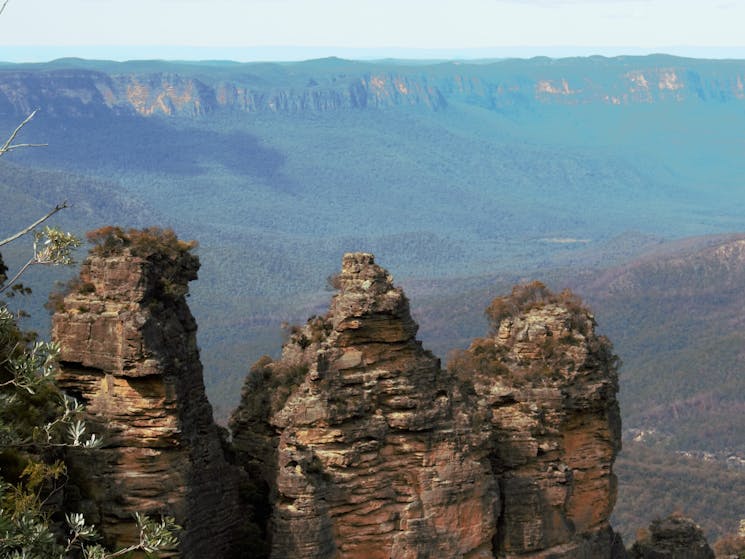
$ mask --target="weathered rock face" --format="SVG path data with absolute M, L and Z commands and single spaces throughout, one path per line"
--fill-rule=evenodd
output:
M 103 448 L 71 452 L 68 458 L 72 488 L 67 497 L 70 510 L 82 511 L 101 530 L 109 544 L 128 545 L 135 537 L 132 512 L 173 515 L 185 529 L 182 536 L 182 557 L 232 557 L 242 532 L 238 502 L 238 473 L 226 463 L 217 426 L 213 423 L 211 406 L 205 397 L 200 359 L 196 343 L 196 325 L 185 301 L 188 281 L 196 278 L 198 259 L 189 253 L 187 245 L 154 230 L 138 235 L 139 247 L 126 236 L 113 235 L 113 246 L 100 245 L 83 264 L 79 284 L 67 295 L 53 318 L 53 339 L 61 344 L 60 383 L 63 389 L 85 403 L 89 421 L 104 438 Z
M 453 380 L 415 338 L 417 327 L 410 315 L 408 303 L 401 290 L 394 287 L 387 272 L 375 264 L 371 254 L 346 254 L 338 280 L 340 289 L 327 316 L 312 318 L 304 328 L 294 331 L 277 363 L 266 359 L 256 365 L 247 382 L 242 401 L 231 420 L 238 460 L 263 476 L 273 508 L 271 554 L 275 558 L 331 558 L 400 559 L 432 557 L 462 558 L 491 557 L 500 501 L 497 481 L 491 474 L 485 452 L 470 445 L 467 420 L 463 418 Z
M 635 542 L 629 553 L 631 559 L 714 559 L 715 555 L 713 551 L 709 546 L 700 527 L 691 519 L 676 515 L 672 515 L 664 519 L 658 520 L 651 523 L 648 533 Z
M 253 368 L 231 423 L 234 438 L 230 457 L 243 471 L 228 465 L 204 392 L 194 322 L 183 297 L 199 266 L 188 245 L 159 230 L 125 233 L 114 228 L 96 236 L 97 247 L 83 265 L 80 281 L 65 298 L 53 321 L 53 336 L 62 345 L 60 384 L 86 404 L 91 423 L 106 437 L 103 448 L 74 451 L 69 457 L 71 480 L 66 502 L 100 527 L 111 545 L 126 545 L 134 538 L 131 512 L 173 514 L 185 527 L 183 557 L 235 557 L 383 559 L 466 558 L 621 558 L 626 552 L 608 523 L 617 490 L 612 465 L 620 446 L 616 359 L 607 340 L 595 334 L 593 316 L 570 294 L 553 295 L 538 283 L 516 288 L 510 297 L 496 299 L 488 310 L 494 332 L 454 355 L 448 371 L 419 344 L 406 297 L 369 253 L 346 254 L 329 313 L 293 330 L 278 362 L 264 357 Z
M 417 558 L 440 557 L 620 558 L 626 555 L 620 538 L 613 533 L 608 520 L 615 501 L 616 481 L 611 468 L 620 446 L 620 420 L 617 399 L 616 359 L 607 340 L 594 334 L 594 317 L 570 294 L 553 295 L 539 284 L 516 288 L 511 297 L 496 299 L 488 311 L 495 327 L 492 335 L 453 355 L 449 373 L 415 339 L 417 327 L 411 318 L 405 297 L 369 254 L 347 254 L 338 280 L 339 294 L 334 297 L 328 314 L 294 330 L 279 361 L 261 360 L 248 377 L 241 404 L 231 420 L 238 460 L 255 476 L 265 480 L 266 504 L 272 507 L 272 557 Z
M 493 336 L 475 341 L 468 350 L 456 353 L 449 366 L 462 381 L 472 419 L 475 442 L 489 447 L 493 475 L 501 485 L 503 505 L 497 532 L 495 556 L 542 558 L 597 558 L 622 556 L 624 552 L 620 538 L 614 535 L 608 521 L 616 498 L 616 479 L 612 471 L 613 462 L 620 447 L 620 418 L 616 395 L 617 389 L 616 360 L 607 341 L 595 335 L 593 317 L 570 294 L 552 295 L 539 283 L 514 289 L 512 297 L 496 299 L 488 310 L 494 327 Z
M 389 64 L 360 63 L 340 60 L 310 61 L 289 65 L 250 64 L 214 74 L 210 68 L 160 63 L 150 72 L 125 64 L 113 69 L 102 63 L 100 71 L 76 66 L 34 69 L 6 67 L 0 73 L 0 112 L 23 117 L 36 107 L 44 106 L 46 115 L 89 118 L 115 114 L 123 115 L 201 117 L 225 110 L 241 113 L 314 113 L 343 110 L 360 110 L 411 106 L 440 111 L 455 101 L 503 111 L 535 104 L 560 105 L 621 105 L 699 103 L 741 103 L 745 98 L 745 72 L 741 65 L 725 61 L 700 61 L 667 57 L 621 57 L 600 62 L 595 59 L 501 61 L 490 64 L 467 63 L 402 66 L 393 71 Z

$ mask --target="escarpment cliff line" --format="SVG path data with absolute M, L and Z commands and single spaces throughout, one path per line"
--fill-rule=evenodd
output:
M 212 409 L 205 396 L 194 321 L 185 300 L 188 282 L 196 278 L 199 262 L 190 250 L 192 245 L 178 240 L 171 232 L 153 229 L 126 233 L 116 228 L 105 228 L 92 237 L 97 244 L 81 267 L 80 279 L 59 304 L 53 318 L 53 337 L 61 346 L 59 382 L 62 388 L 85 404 L 88 423 L 103 437 L 103 447 L 71 451 L 67 457 L 70 481 L 66 496 L 68 510 L 81 512 L 100 529 L 109 545 L 122 546 L 138 540 L 133 512 L 174 516 L 183 529 L 180 557 L 197 559 L 237 557 L 244 519 L 238 504 L 239 473 L 225 461 L 220 434 L 212 418 Z
M 222 110 L 246 113 L 277 113 L 292 114 L 414 106 L 437 112 L 455 103 L 465 103 L 502 112 L 531 105 L 636 105 L 689 102 L 741 103 L 745 101 L 745 66 L 739 61 L 696 60 L 659 55 L 639 57 L 509 60 L 475 63 L 462 62 L 419 64 L 360 62 L 332 59 L 280 64 L 251 63 L 220 67 L 207 63 L 184 64 L 163 62 L 124 63 L 63 60 L 40 66 L 6 65 L 0 68 L 0 113 L 23 115 L 42 105 L 49 116 L 92 117 L 107 113 L 158 116 L 202 117 Z

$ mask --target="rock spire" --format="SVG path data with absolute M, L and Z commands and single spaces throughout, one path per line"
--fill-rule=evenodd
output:
M 250 461 L 250 450 L 266 449 L 258 463 L 263 464 L 268 486 L 277 483 L 271 495 L 273 536 L 271 557 L 316 558 L 412 559 L 425 557 L 490 558 L 500 502 L 496 481 L 455 423 L 453 384 L 448 374 L 442 371 L 438 360 L 416 340 L 417 325 L 410 316 L 408 300 L 369 253 L 345 254 L 341 272 L 335 279 L 339 290 L 326 317 L 315 317 L 292 333 L 278 362 L 262 361 L 248 380 L 241 404 L 231 420 L 236 448 Z
M 86 404 L 87 420 L 104 439 L 102 448 L 72 451 L 67 458 L 71 479 L 67 493 L 68 509 L 81 512 L 102 531 L 109 545 L 127 545 L 135 539 L 133 512 L 171 515 L 185 528 L 182 537 L 182 558 L 223 558 L 237 556 L 237 540 L 243 532 L 238 504 L 238 474 L 224 459 L 221 437 L 204 392 L 202 370 L 196 340 L 196 324 L 185 301 L 189 281 L 196 278 L 200 262 L 191 252 L 192 245 L 178 240 L 172 232 L 155 229 L 126 232 L 116 228 L 106 228 L 91 235 L 96 245 L 82 266 L 79 280 L 59 304 L 53 319 L 53 339 L 61 344 L 60 383 L 64 390 Z
M 553 294 L 538 282 L 515 288 L 510 296 L 495 299 L 487 310 L 493 330 L 488 337 L 475 340 L 468 349 L 453 355 L 449 367 L 463 383 L 477 444 L 488 446 L 493 475 L 499 480 L 503 505 L 495 542 L 495 557 L 546 558 L 623 557 L 624 551 L 620 538 L 610 529 L 609 520 L 616 498 L 616 480 L 612 467 L 621 443 L 620 415 L 617 400 L 617 360 L 607 339 L 596 335 L 594 318 L 572 293 Z
M 230 423 L 233 439 L 227 463 L 224 452 L 229 446 L 215 425 L 204 392 L 193 319 L 185 302 L 188 281 L 196 277 L 198 262 L 187 245 L 162 230 L 129 231 L 108 228 L 93 235 L 95 246 L 71 292 L 61 301 L 53 322 L 54 338 L 62 344 L 60 380 L 63 388 L 85 402 L 90 421 L 105 438 L 104 448 L 72 452 L 69 457 L 72 484 L 66 501 L 102 528 L 110 544 L 126 544 L 132 536 L 131 512 L 172 514 L 185 526 L 182 557 L 302 559 L 489 559 L 542 559 L 623 558 L 626 551 L 608 523 L 617 492 L 613 464 L 621 443 L 616 360 L 609 342 L 596 334 L 594 316 L 570 293 L 553 294 L 538 282 L 516 287 L 510 296 L 495 299 L 486 311 L 492 325 L 489 335 L 452 354 L 447 370 L 416 338 L 417 329 L 404 294 L 369 253 L 346 253 L 328 312 L 292 329 L 279 359 L 261 358 L 252 368 Z

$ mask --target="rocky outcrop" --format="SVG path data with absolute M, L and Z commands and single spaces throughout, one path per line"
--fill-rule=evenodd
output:
M 405 296 L 369 253 L 345 254 L 341 273 L 336 279 L 339 289 L 326 316 L 312 318 L 305 327 L 294 329 L 279 361 L 264 360 L 255 366 L 231 423 L 239 460 L 262 472 L 273 504 L 271 557 L 397 559 L 432 557 L 464 558 L 491 557 L 500 503 L 497 485 L 480 450 L 472 449 L 450 376 L 441 370 L 438 360 L 421 347 Z
M 233 557 L 246 520 L 238 508 L 238 474 L 225 460 L 219 431 L 212 419 L 212 409 L 205 396 L 196 337 L 196 325 L 185 301 L 189 281 L 196 278 L 199 262 L 190 251 L 191 245 L 177 240 L 172 233 L 153 229 L 139 232 L 107 228 L 92 237 L 97 245 L 81 267 L 80 280 L 59 304 L 53 319 L 53 337 L 61 346 L 59 383 L 64 390 L 86 404 L 87 421 L 104 439 L 101 448 L 72 450 L 67 458 L 70 477 L 67 493 L 68 510 L 84 512 L 88 520 L 100 529 L 109 545 L 127 545 L 135 538 L 132 512 L 173 515 L 183 527 L 182 548 L 184 558 Z
M 91 118 L 107 114 L 137 114 L 143 116 L 169 116 L 200 117 L 221 110 L 255 113 L 261 112 L 282 113 L 322 112 L 339 110 L 393 107 L 403 105 L 414 105 L 436 110 L 444 108 L 447 104 L 441 92 L 424 77 L 384 72 L 363 73 L 339 79 L 319 76 L 320 83 L 309 77 L 308 83 L 302 85 L 279 82 L 271 85 L 259 79 L 206 81 L 188 74 L 166 72 L 109 74 L 105 72 L 81 69 L 69 69 L 40 72 L 18 71 L 0 71 L 0 110 L 7 113 L 26 114 L 38 106 L 44 106 L 46 115 L 62 117 Z
M 490 337 L 477 340 L 466 350 L 455 354 L 448 365 L 463 384 L 472 418 L 475 443 L 488 447 L 493 476 L 499 480 L 503 505 L 497 532 L 495 556 L 540 558 L 621 557 L 624 553 L 621 541 L 610 528 L 609 519 L 616 497 L 616 479 L 611 468 L 621 444 L 620 415 L 616 398 L 617 388 L 616 359 L 607 340 L 595 334 L 593 317 L 570 292 L 553 295 L 541 283 L 515 287 L 511 296 L 495 299 L 487 311 L 493 327 Z
M 715 554 L 708 544 L 701 528 L 691 519 L 678 515 L 672 515 L 666 518 L 653 521 L 646 532 L 638 539 L 630 549 L 629 554 L 630 559 L 714 559 Z
M 255 365 L 245 384 L 242 400 L 231 421 L 238 461 L 254 476 L 264 480 L 264 502 L 272 511 L 270 526 L 272 557 L 416 558 L 445 557 L 616 558 L 626 554 L 621 541 L 608 522 L 615 500 L 616 480 L 611 468 L 620 444 L 616 359 L 607 340 L 595 334 L 593 317 L 571 294 L 552 295 L 540 283 L 518 288 L 511 297 L 497 299 L 489 309 L 495 327 L 492 336 L 475 341 L 469 349 L 455 354 L 448 372 L 415 340 L 416 328 L 404 296 L 370 254 L 345 254 L 341 274 L 335 279 L 339 289 L 326 316 L 312 318 L 303 328 L 294 328 L 278 362 L 265 357 Z
M 261 358 L 249 373 L 239 406 L 230 420 L 233 438 L 228 462 L 204 392 L 193 318 L 185 302 L 188 281 L 195 278 L 199 260 L 169 230 L 124 231 L 106 227 L 91 236 L 95 245 L 70 293 L 61 300 L 53 321 L 53 336 L 61 345 L 60 386 L 86 404 L 89 423 L 105 439 L 102 448 L 76 449 L 69 454 L 68 510 L 83 511 L 113 545 L 125 545 L 134 539 L 132 512 L 174 515 L 183 526 L 182 557 L 236 557 L 381 559 L 468 558 L 588 559 L 625 557 L 625 550 L 607 521 L 615 501 L 616 483 L 612 468 L 620 443 L 616 359 L 607 340 L 595 334 L 592 314 L 569 292 L 555 295 L 538 283 L 516 287 L 510 297 L 496 298 L 487 311 L 492 324 L 491 335 L 454 354 L 447 370 L 420 344 L 406 297 L 369 253 L 345 254 L 329 312 L 291 330 L 280 359 Z
M 445 98 L 436 86 L 429 83 L 426 78 L 384 72 L 359 75 L 339 80 L 324 80 L 321 84 L 311 78 L 304 87 L 293 86 L 288 88 L 259 86 L 232 82 L 222 82 L 216 85 L 215 94 L 219 107 L 246 112 L 265 112 L 288 113 L 319 112 L 350 109 L 387 108 L 404 105 L 409 106 L 421 106 L 433 110 L 444 109 L 447 105 Z

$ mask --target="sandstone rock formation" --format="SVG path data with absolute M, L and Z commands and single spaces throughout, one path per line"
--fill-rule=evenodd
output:
M 128 544 L 133 537 L 132 511 L 173 515 L 185 526 L 182 557 L 236 557 L 380 559 L 476 558 L 587 559 L 624 557 L 625 550 L 607 522 L 615 500 L 616 482 L 611 468 L 620 444 L 616 359 L 607 340 L 595 334 L 592 314 L 570 293 L 553 294 L 537 283 L 515 288 L 511 296 L 495 299 L 487 312 L 493 326 L 491 334 L 452 356 L 448 371 L 416 339 L 417 325 L 410 316 L 408 300 L 369 253 L 345 254 L 329 312 L 292 331 L 279 359 L 262 358 L 249 373 L 239 406 L 230 420 L 233 440 L 229 464 L 203 388 L 194 321 L 185 302 L 188 281 L 196 276 L 198 264 L 188 244 L 161 230 L 129 231 L 107 228 L 92 236 L 97 245 L 53 318 L 53 335 L 62 346 L 60 384 L 86 404 L 90 423 L 106 438 L 103 448 L 78 450 L 69 454 L 68 510 L 83 511 L 113 545 Z
M 508 111 L 526 104 L 573 105 L 636 105 L 656 103 L 676 105 L 682 102 L 741 103 L 745 97 L 745 74 L 740 66 L 723 61 L 701 61 L 655 57 L 621 58 L 603 60 L 601 72 L 596 59 L 504 61 L 491 64 L 417 65 L 410 67 L 336 60 L 314 61 L 270 67 L 259 63 L 213 74 L 214 68 L 160 63 L 150 69 L 102 64 L 76 65 L 70 61 L 55 68 L 4 68 L 0 76 L 0 111 L 22 117 L 41 105 L 50 117 L 104 117 L 108 115 L 172 116 L 194 118 L 225 111 L 232 113 L 320 113 L 330 111 L 375 109 L 410 106 L 439 111 L 457 102 Z
M 292 334 L 278 362 L 260 361 L 249 378 L 240 405 L 230 421 L 239 460 L 263 473 L 272 506 L 272 558 L 313 558 L 408 559 L 430 557 L 464 558 L 491 557 L 500 503 L 497 485 L 480 450 L 472 449 L 464 420 L 459 423 L 452 380 L 435 357 L 421 347 L 405 296 L 369 253 L 346 254 L 338 280 L 339 290 L 326 317 L 315 317 Z
M 370 254 L 345 254 L 330 312 L 293 331 L 280 360 L 261 359 L 252 370 L 231 423 L 238 460 L 253 476 L 262 478 L 266 506 L 273 509 L 270 526 L 272 557 L 415 558 L 445 557 L 616 558 L 626 554 L 620 541 L 607 522 L 615 501 L 616 481 L 611 469 L 620 444 L 616 360 L 607 341 L 595 334 L 593 316 L 571 295 L 554 296 L 538 284 L 520 288 L 509 298 L 497 299 L 490 308 L 495 327 L 493 334 L 454 356 L 449 373 L 415 340 L 416 328 L 404 296 Z
M 515 288 L 511 296 L 495 299 L 487 311 L 493 326 L 492 336 L 474 341 L 468 350 L 454 354 L 449 367 L 463 381 L 474 423 L 473 433 L 489 448 L 493 474 L 501 483 L 503 506 L 498 528 L 495 556 L 540 558 L 621 557 L 624 553 L 621 541 L 609 527 L 609 518 L 616 498 L 616 478 L 611 469 L 621 442 L 620 417 L 616 396 L 617 388 L 616 359 L 607 340 L 595 334 L 593 317 L 572 294 L 553 295 L 539 282 Z
M 638 539 L 630 549 L 629 555 L 631 559 L 714 559 L 715 555 L 713 551 L 709 546 L 700 527 L 691 519 L 678 515 L 672 515 L 666 518 L 653 521 L 650 525 L 648 532 Z
M 170 231 L 150 230 L 126 233 L 110 227 L 93 238 L 98 244 L 82 266 L 80 280 L 63 300 L 53 318 L 53 339 L 61 344 L 60 381 L 62 388 L 86 404 L 89 423 L 105 438 L 102 448 L 72 452 L 68 457 L 71 478 L 67 495 L 69 510 L 80 511 L 102 531 L 108 544 L 125 545 L 135 539 L 132 512 L 173 515 L 183 527 L 182 548 L 184 558 L 231 557 L 243 532 L 238 504 L 238 473 L 225 462 L 220 435 L 212 419 L 212 409 L 205 396 L 199 354 L 196 343 L 196 325 L 186 303 L 187 283 L 196 277 L 199 261 L 190 251 L 190 245 L 177 240 Z

